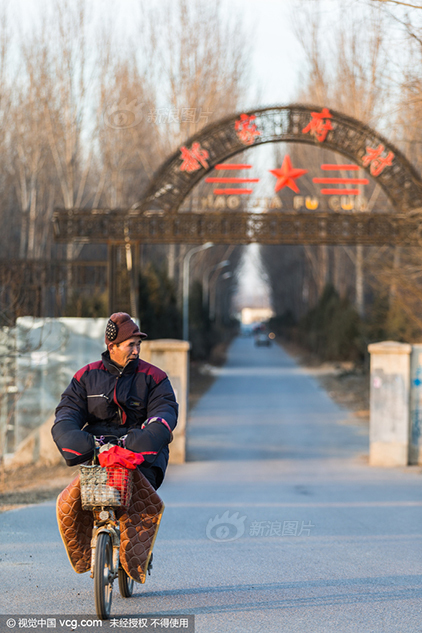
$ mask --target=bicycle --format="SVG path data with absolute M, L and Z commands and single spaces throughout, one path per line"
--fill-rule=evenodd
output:
M 96 449 L 91 464 L 80 466 L 80 481 L 82 509 L 87 510 L 92 510 L 94 520 L 91 543 L 91 576 L 94 580 L 95 607 L 97 616 L 104 621 L 110 617 L 114 579 L 118 578 L 120 594 L 124 598 L 129 598 L 133 595 L 134 580 L 130 578 L 120 563 L 120 529 L 119 520 L 116 516 L 116 509 L 127 507 L 132 493 L 132 471 L 120 466 L 110 466 L 102 467 L 98 461 L 99 450 L 103 439 L 95 437 Z M 117 438 L 113 443 L 122 446 L 125 438 Z M 150 573 L 151 564 L 147 570 Z

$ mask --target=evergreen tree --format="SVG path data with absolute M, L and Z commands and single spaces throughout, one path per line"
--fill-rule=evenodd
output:
M 150 339 L 165 338 L 181 339 L 181 316 L 177 304 L 175 288 L 164 269 L 158 269 L 150 263 L 139 277 L 139 312 L 142 330 L 146 332 Z

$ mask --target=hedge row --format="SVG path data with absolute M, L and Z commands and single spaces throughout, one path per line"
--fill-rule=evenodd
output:
M 405 342 L 421 342 L 422 332 L 407 315 L 400 305 L 389 300 L 388 296 L 379 296 L 375 298 L 365 318 L 361 318 L 349 300 L 340 296 L 331 284 L 326 286 L 322 295 L 316 306 L 308 311 L 304 317 L 297 321 L 289 311 L 270 319 L 270 327 L 280 336 L 299 344 L 318 356 L 322 360 L 344 360 L 363 362 L 367 356 L 367 347 L 369 343 L 384 340 L 395 340 Z

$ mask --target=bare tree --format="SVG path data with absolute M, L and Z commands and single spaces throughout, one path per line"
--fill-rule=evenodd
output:
M 250 38 L 241 18 L 234 11 L 222 6 L 220 1 L 210 3 L 203 0 L 165 0 L 158 5 L 152 6 L 143 5 L 139 31 L 141 47 L 138 59 L 146 84 L 154 96 L 148 114 L 148 122 L 154 130 L 155 138 L 153 150 L 156 157 L 160 162 L 190 137 L 208 124 L 234 112 L 244 106 L 250 67 Z M 170 246 L 168 250 L 168 272 L 181 282 L 180 269 L 186 248 Z M 202 254 L 205 262 L 213 263 L 213 249 Z M 189 208 L 195 208 L 192 196 L 187 202 Z M 204 185 L 200 185 L 196 192 L 203 191 Z
M 88 0 L 50 0 L 37 15 L 37 19 L 21 28 L 16 20 L 7 21 L 8 9 L 0 18 L 0 119 L 7 131 L 0 140 L 2 220 L 8 232 L 1 236 L 11 256 L 32 259 L 55 257 L 63 254 L 63 247 L 54 244 L 51 225 L 52 212 L 55 207 L 92 209 L 101 206 L 128 208 L 137 203 L 159 163 L 189 136 L 211 121 L 235 110 L 244 98 L 247 80 L 248 46 L 245 31 L 234 12 L 223 11 L 219 2 L 210 5 L 203 0 L 168 2 L 153 6 L 143 3 L 141 7 L 142 19 L 136 40 L 128 37 L 123 47 L 112 22 L 100 17 L 98 30 L 94 31 L 92 5 Z M 170 250 L 169 267 L 178 275 L 180 254 L 174 247 Z M 163 255 L 167 249 L 144 247 L 143 260 Z M 137 258 L 129 237 L 126 246 L 127 267 Z M 75 260 L 81 249 L 71 245 L 65 251 L 67 260 Z M 74 282 L 69 266 L 68 287 Z M 8 56 L 13 39 L 13 60 Z
M 145 74 L 155 92 L 156 111 L 150 113 L 150 120 L 160 125 L 162 157 L 166 156 L 185 140 L 209 123 L 235 111 L 245 99 L 250 64 L 250 39 L 240 16 L 232 10 L 223 10 L 220 0 L 210 3 L 203 0 L 164 0 L 159 6 L 151 7 L 144 5 L 140 30 L 143 35 L 142 60 Z
M 297 101 L 338 110 L 378 129 L 382 129 L 393 119 L 387 104 L 391 102 L 393 90 L 389 74 L 390 66 L 387 52 L 389 43 L 385 27 L 386 17 L 376 8 L 367 8 L 363 16 L 353 3 L 338 3 L 336 15 L 329 13 L 321 2 L 301 2 L 295 9 L 293 17 L 296 32 L 305 53 L 307 69 L 302 90 Z M 354 285 L 354 299 L 357 310 L 363 316 L 365 309 L 364 301 L 365 293 L 365 256 L 371 251 L 360 246 L 352 248 L 322 246 L 297 248 L 298 258 L 305 256 L 307 262 L 303 278 L 298 278 L 298 294 L 306 286 L 306 301 L 315 301 L 328 281 L 333 282 L 346 295 Z M 341 157 L 320 149 L 318 155 L 308 147 L 296 145 L 288 149 L 293 156 L 295 164 L 307 165 L 308 173 L 301 181 L 309 196 L 313 195 L 312 179 L 317 173 L 320 162 L 338 163 L 343 162 Z M 367 187 L 371 197 L 370 205 L 392 211 L 391 207 L 384 196 L 379 197 L 379 187 L 372 183 Z M 341 20 L 336 18 L 341 10 Z

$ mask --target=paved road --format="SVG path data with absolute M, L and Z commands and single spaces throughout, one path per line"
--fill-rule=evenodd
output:
M 136 598 L 124 602 L 115 591 L 113 616 L 196 614 L 196 632 L 335 633 L 398 633 L 422 631 L 422 481 L 421 468 L 383 470 L 367 467 L 368 437 L 366 427 L 334 404 L 312 378 L 276 345 L 270 348 L 255 348 L 251 339 L 236 339 L 230 350 L 228 361 L 211 388 L 192 412 L 189 428 L 188 464 L 171 467 L 160 494 L 167 505 L 156 546 L 154 571 L 145 586 L 137 586 Z M 53 502 L 0 515 L 0 572 L 1 576 L 0 613 L 93 614 L 92 582 L 88 575 L 78 576 L 70 568 L 56 528 Z

